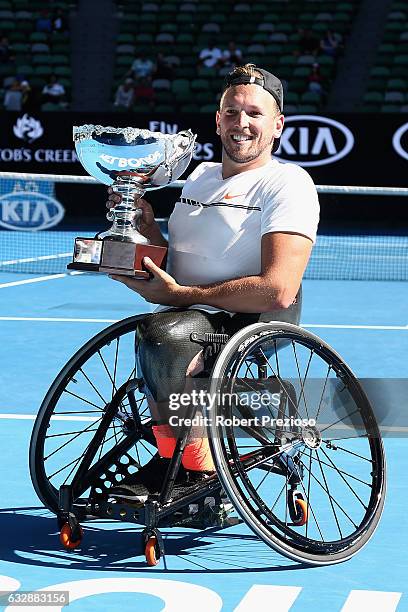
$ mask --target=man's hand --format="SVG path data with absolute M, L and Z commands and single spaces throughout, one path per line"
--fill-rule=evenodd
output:
M 131 289 L 135 291 L 139 294 L 147 301 L 152 303 L 173 306 L 181 306 L 184 293 L 184 287 L 178 284 L 173 277 L 153 263 L 149 257 L 145 257 L 143 261 L 145 268 L 152 273 L 153 278 L 146 280 L 141 280 L 121 275 L 110 275 L 111 279 L 121 282 Z

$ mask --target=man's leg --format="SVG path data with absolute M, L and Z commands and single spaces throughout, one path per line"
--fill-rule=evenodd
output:
M 149 390 L 149 404 L 155 424 L 153 428 L 160 456 L 167 458 L 172 457 L 180 428 L 169 427 L 169 418 L 175 415 L 181 424 L 188 407 L 179 406 L 176 412 L 169 410 L 169 398 L 191 391 L 191 378 L 202 370 L 201 350 L 198 344 L 190 341 L 191 332 L 204 333 L 222 331 L 225 320 L 230 319 L 230 315 L 225 313 L 211 313 L 195 310 L 173 310 L 154 314 L 148 317 L 139 324 L 137 339 L 138 360 L 146 385 Z M 206 435 L 202 428 L 193 428 L 182 459 L 183 465 L 187 470 L 200 471 L 212 471 L 214 467 Z

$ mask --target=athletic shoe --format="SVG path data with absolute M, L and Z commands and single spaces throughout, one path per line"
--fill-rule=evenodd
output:
M 156 454 L 148 463 L 140 468 L 135 474 L 131 474 L 116 486 L 109 490 L 109 496 L 122 499 L 132 503 L 143 504 L 147 501 L 149 495 L 159 494 L 170 464 L 170 459 L 163 458 Z M 180 466 L 173 490 L 173 496 L 178 498 L 182 496 L 215 473 L 216 472 L 201 472 L 187 471 L 181 464 Z
M 160 492 L 162 484 L 170 464 L 170 459 L 162 458 L 156 453 L 148 463 L 143 466 L 135 473 L 125 477 L 123 481 L 109 490 L 109 496 L 126 500 L 131 502 L 143 504 L 147 501 L 148 496 Z

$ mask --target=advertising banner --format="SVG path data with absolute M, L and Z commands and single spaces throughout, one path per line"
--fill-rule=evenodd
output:
M 297 115 L 287 116 L 279 150 L 276 154 L 278 160 L 300 164 L 309 172 L 316 184 L 408 187 L 408 121 L 405 115 L 341 114 L 335 115 Z M 215 130 L 215 117 L 210 114 L 119 114 L 77 113 L 66 112 L 62 113 L 3 113 L 0 135 L 0 171 L 85 175 L 85 171 L 78 160 L 72 138 L 72 127 L 76 125 L 133 126 L 171 134 L 187 128 L 198 134 L 195 152 L 187 173 L 201 162 L 217 162 L 221 160 L 221 145 Z M 56 184 L 55 196 L 65 209 L 64 224 L 74 224 L 78 218 L 103 218 L 106 188 Z M 14 225 L 31 227 L 37 223 L 39 227 L 49 224 L 45 215 L 45 199 L 40 207 L 38 199 L 23 210 L 21 195 L 3 200 L 1 226 Z M 158 195 L 149 193 L 149 197 L 156 205 L 155 211 L 158 216 L 168 215 L 177 196 L 175 190 L 166 190 Z M 328 215 L 344 217 L 344 212 L 333 211 L 345 196 L 338 196 Z M 49 204 L 47 210 L 54 220 L 62 220 L 62 215 Z M 366 217 L 364 198 L 359 198 L 362 207 L 361 218 Z M 395 198 L 390 207 L 400 207 L 402 198 Z M 1 195 L 7 195 L 7 190 L 2 184 Z M 390 219 L 392 212 L 387 208 Z

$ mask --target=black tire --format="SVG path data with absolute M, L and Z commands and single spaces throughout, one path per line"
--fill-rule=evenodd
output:
M 315 335 L 288 323 L 256 323 L 240 331 L 230 339 L 217 359 L 212 374 L 210 394 L 238 393 L 228 401 L 216 403 L 209 420 L 208 434 L 215 463 L 223 486 L 241 517 L 262 540 L 282 554 L 296 561 L 316 565 L 335 564 L 349 559 L 367 543 L 376 529 L 383 509 L 386 489 L 385 457 L 379 430 L 372 409 L 358 380 L 335 351 Z M 265 379 L 259 378 L 259 362 L 268 368 L 268 389 L 280 389 L 274 405 L 271 391 L 260 414 L 241 407 L 242 401 L 265 387 Z M 296 412 L 299 419 L 316 417 L 316 427 L 308 428 L 288 418 L 284 427 L 263 423 L 262 417 L 274 419 L 286 404 L 286 417 Z M 292 519 L 302 497 L 307 504 L 308 520 L 299 525 Z M 248 417 L 249 411 L 257 422 L 244 423 L 241 417 Z M 235 416 L 241 420 L 239 425 L 227 421 Z M 297 402 L 294 406 L 292 391 L 296 388 Z
M 143 314 L 125 319 L 110 326 L 88 341 L 66 364 L 53 382 L 42 403 L 35 422 L 31 438 L 29 456 L 30 473 L 34 488 L 39 498 L 50 511 L 57 512 L 59 486 L 70 483 L 81 458 L 91 442 L 98 422 L 120 386 L 128 380 L 135 377 L 135 357 L 134 342 L 136 326 Z M 120 443 L 137 465 L 145 463 L 155 452 L 152 436 L 147 436 L 135 445 L 130 426 L 133 422 L 128 400 L 125 396 L 90 467 L 101 461 Z M 106 473 L 104 488 L 108 489 L 125 475 L 136 470 L 133 465 L 128 467 L 129 460 L 124 457 L 120 470 Z M 143 424 L 148 428 L 150 423 L 150 415 L 144 393 L 137 392 L 136 401 Z M 77 423 L 71 432 L 69 424 L 72 420 Z

